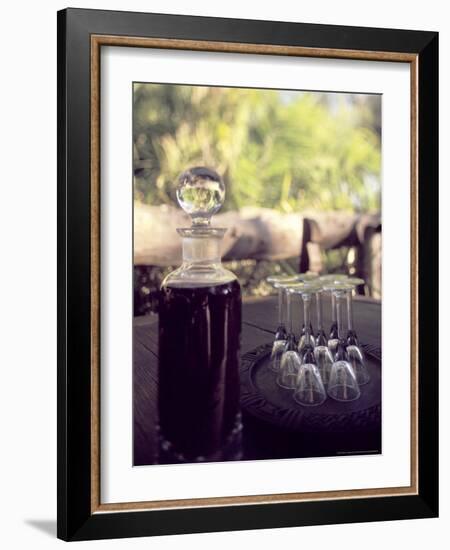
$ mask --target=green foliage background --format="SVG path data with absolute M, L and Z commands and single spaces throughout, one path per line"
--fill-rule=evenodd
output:
M 135 83 L 134 88 L 134 155 L 135 199 L 151 204 L 174 204 L 177 175 L 190 166 L 205 165 L 216 169 L 224 178 L 227 191 L 224 210 L 252 206 L 274 208 L 285 212 L 301 210 L 347 210 L 355 212 L 380 211 L 381 125 L 381 96 L 212 87 Z

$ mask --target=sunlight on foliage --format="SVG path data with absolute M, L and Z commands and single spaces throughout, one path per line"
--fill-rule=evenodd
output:
M 381 100 L 379 96 L 296 92 L 268 90 L 150 84 L 134 84 L 134 166 L 136 198 L 150 204 L 169 204 L 175 201 L 176 178 L 189 166 L 204 165 L 214 168 L 223 176 L 227 191 L 224 210 L 237 209 L 246 206 L 262 206 L 287 212 L 303 210 L 347 210 L 357 212 L 379 211 L 381 190 L 380 175 L 381 160 L 380 139 Z

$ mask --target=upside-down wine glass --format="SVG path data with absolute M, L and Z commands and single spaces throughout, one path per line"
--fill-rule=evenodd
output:
M 345 283 L 352 286 L 351 290 L 346 293 L 347 315 L 348 329 L 346 339 L 348 345 L 352 345 L 359 346 L 358 338 L 354 326 L 353 303 L 353 290 L 358 286 L 364 284 L 364 279 L 354 277 L 350 277 L 345 280 Z
M 287 339 L 287 334 L 284 317 L 285 287 L 282 282 L 296 282 L 296 276 L 286 275 L 272 275 L 266 279 L 272 286 L 278 290 L 278 323 L 272 348 L 270 361 L 269 365 L 271 370 L 278 372 L 280 367 L 281 357 L 285 348 Z
M 316 406 L 322 404 L 326 399 L 326 393 L 316 361 L 314 350 L 314 346 L 310 337 L 310 309 L 311 299 L 316 290 L 316 286 L 306 284 L 302 287 L 292 287 L 287 291 L 294 294 L 299 294 L 303 303 L 303 312 L 305 331 L 305 345 L 300 355 L 301 359 L 301 364 L 298 372 L 296 386 L 294 393 L 294 400 L 299 404 L 305 406 Z
M 331 314 L 332 320 L 329 332 L 328 340 L 327 344 L 331 354 L 334 359 L 336 353 L 339 340 L 338 339 L 338 333 L 336 311 L 336 300 L 335 295 L 331 291 Z M 323 284 L 332 284 L 347 279 L 347 275 L 343 274 L 327 274 L 319 277 L 319 282 Z
M 318 279 L 318 275 L 315 273 L 309 272 L 298 274 L 298 281 L 305 283 L 314 283 Z M 298 347 L 299 352 L 301 353 L 305 346 L 307 342 L 305 321 L 303 318 L 303 323 L 301 324 L 301 328 Z M 310 321 L 309 328 L 309 339 L 314 348 L 315 342 L 314 332 L 313 329 L 312 324 Z
M 276 381 L 279 386 L 286 389 L 294 389 L 296 386 L 297 377 L 301 362 L 299 354 L 297 350 L 297 344 L 295 334 L 293 329 L 292 310 L 292 294 L 289 290 L 291 285 L 285 282 L 286 288 L 287 323 L 288 329 L 287 339 L 281 359 L 280 365 Z M 295 286 L 301 285 L 303 283 L 295 283 Z
M 333 283 L 326 283 L 325 288 L 333 293 L 336 299 L 336 311 L 338 338 L 338 343 L 335 357 L 331 369 L 330 377 L 327 390 L 329 396 L 338 401 L 352 401 L 359 398 L 361 394 L 353 368 L 347 358 L 345 342 L 343 335 L 342 312 L 342 303 L 347 291 L 353 287 L 341 281 Z
M 348 360 L 352 366 L 359 386 L 367 384 L 370 380 L 370 376 L 366 364 L 361 346 L 360 346 L 354 325 L 353 310 L 353 292 L 356 286 L 364 284 L 364 280 L 356 277 L 347 278 L 346 282 L 350 287 L 346 292 L 347 315 L 348 329 L 346 339 L 346 349 Z
M 331 353 L 328 347 L 328 343 L 323 324 L 322 295 L 324 291 L 322 285 L 320 284 L 316 287 L 315 294 L 317 321 L 317 329 L 314 353 L 317 365 L 324 385 L 328 384 L 333 358 Z

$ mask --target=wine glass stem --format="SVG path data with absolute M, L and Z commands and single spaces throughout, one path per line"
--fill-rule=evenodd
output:
M 310 337 L 310 299 L 309 295 L 302 295 L 303 303 L 303 314 L 304 318 L 305 334 L 305 340 L 307 344 L 308 345 L 309 345 Z
M 343 336 L 342 331 L 343 327 L 342 326 L 342 315 L 341 298 L 338 294 L 335 298 L 336 308 L 336 317 L 337 325 L 338 339 L 341 340 Z
M 279 326 L 283 325 L 283 292 L 284 292 L 282 288 L 278 288 L 278 324 Z
M 288 292 L 286 292 L 286 296 L 287 316 L 287 324 L 289 332 L 289 334 L 292 334 L 293 330 L 292 324 L 291 305 L 291 294 Z
M 352 292 L 350 289 L 347 293 L 346 299 L 347 305 L 347 311 L 348 327 L 349 331 L 353 331 L 353 325 L 354 327 L 353 320 L 353 301 Z
M 317 328 L 318 332 L 322 331 L 323 328 L 322 323 L 322 303 L 321 292 L 317 292 L 315 296 L 316 296 L 317 319 Z

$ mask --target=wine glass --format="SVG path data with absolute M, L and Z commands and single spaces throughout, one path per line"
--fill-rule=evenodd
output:
M 364 279 L 354 277 L 350 277 L 345 280 L 346 284 L 353 286 L 346 294 L 347 302 L 347 312 L 348 328 L 346 340 L 348 345 L 352 345 L 359 346 L 356 330 L 354 328 L 353 303 L 353 291 L 355 287 L 364 284 Z
M 298 372 L 294 394 L 294 400 L 298 403 L 305 406 L 316 406 L 322 404 L 326 399 L 326 393 L 316 361 L 313 341 L 311 337 L 310 330 L 311 323 L 310 318 L 310 305 L 312 296 L 315 294 L 317 286 L 305 283 L 303 286 L 293 286 L 288 289 L 289 294 L 300 294 L 303 304 L 303 312 L 305 332 L 305 344 L 300 354 L 301 360 L 301 364 Z
M 327 391 L 329 396 L 338 401 L 352 401 L 358 399 L 361 394 L 354 370 L 347 357 L 345 341 L 343 337 L 342 314 L 342 302 L 346 296 L 346 292 L 353 289 L 352 285 L 347 284 L 341 280 L 331 283 L 325 283 L 324 288 L 332 292 L 335 297 L 336 303 L 336 313 L 338 342 L 335 355 L 330 374 Z
M 333 358 L 336 354 L 337 348 L 339 342 L 338 337 L 338 333 L 336 313 L 336 299 L 334 294 L 332 291 L 331 296 L 331 308 L 332 322 L 330 327 L 327 345 Z M 347 279 L 347 274 L 329 274 L 323 275 L 319 277 L 319 282 L 323 284 L 332 284 L 336 282 L 343 281 Z
M 312 325 L 309 314 L 308 319 L 308 327 L 306 327 L 306 320 L 303 315 L 303 320 L 300 321 L 300 334 L 298 344 L 298 351 L 301 357 L 303 351 L 308 343 L 310 345 L 314 348 L 315 344 L 315 338 L 314 338 Z M 317 285 L 311 280 L 307 280 L 288 284 L 286 290 L 288 294 L 301 294 L 300 291 L 308 289 L 315 289 Z M 301 312 L 305 311 L 302 308 Z
M 305 346 L 308 339 L 313 346 L 315 345 L 315 340 L 314 333 L 311 320 L 309 323 L 309 327 L 308 336 L 306 333 L 306 328 L 305 321 L 303 318 L 303 321 L 300 326 L 301 326 L 298 348 L 299 352 L 301 353 Z M 305 273 L 299 275 L 299 280 L 302 282 L 309 283 L 313 282 L 317 278 L 316 274 Z
M 316 337 L 315 342 L 316 346 L 327 346 L 327 339 L 325 331 L 323 325 L 323 305 L 322 301 L 323 289 L 323 283 L 317 282 L 314 295 L 315 296 L 316 312 L 317 324 Z
M 270 361 L 269 363 L 270 369 L 275 372 L 279 371 L 281 359 L 287 340 L 287 333 L 284 321 L 284 306 L 283 306 L 285 299 L 285 285 L 282 283 L 296 282 L 297 280 L 295 275 L 272 275 L 266 279 L 272 286 L 278 290 L 278 323 L 272 348 Z
M 370 380 L 370 376 L 367 369 L 363 352 L 358 340 L 357 334 L 354 328 L 353 309 L 353 292 L 356 286 L 364 284 L 364 280 L 356 277 L 351 277 L 346 280 L 346 282 L 350 287 L 346 292 L 347 315 L 348 329 L 346 339 L 346 350 L 348 359 L 352 366 L 359 386 L 367 384 Z
M 304 283 L 315 283 L 318 278 L 317 274 L 311 272 L 307 272 L 298 274 L 298 281 Z M 305 321 L 303 318 L 303 323 L 301 324 L 301 328 L 298 348 L 300 353 L 301 353 L 307 342 Z M 313 329 L 312 324 L 310 321 L 309 326 L 309 333 L 308 338 L 311 342 L 314 348 L 315 342 L 314 332 Z
M 289 283 L 281 283 L 285 285 L 286 293 L 287 319 L 288 333 L 286 343 L 283 351 L 276 381 L 280 387 L 288 389 L 294 389 L 296 386 L 297 377 L 301 362 L 297 349 L 297 342 L 293 328 L 292 313 L 292 293 L 290 292 L 291 284 Z M 303 283 L 294 283 L 296 286 Z
M 266 278 L 266 281 L 270 283 L 273 287 L 278 289 L 278 327 L 276 331 L 272 351 L 273 361 L 270 362 L 272 370 L 278 371 L 279 363 L 278 358 L 286 341 L 287 335 L 283 317 L 283 304 L 286 291 L 286 285 L 294 284 L 312 280 L 318 278 L 317 274 L 311 272 L 302 273 L 289 275 L 272 275 Z M 304 328 L 303 326 L 302 335 L 304 332 Z
M 315 292 L 316 311 L 317 319 L 317 329 L 314 353 L 317 365 L 324 385 L 328 384 L 333 358 L 328 346 L 328 341 L 323 326 L 322 303 L 322 297 L 324 290 L 322 285 L 317 285 Z

